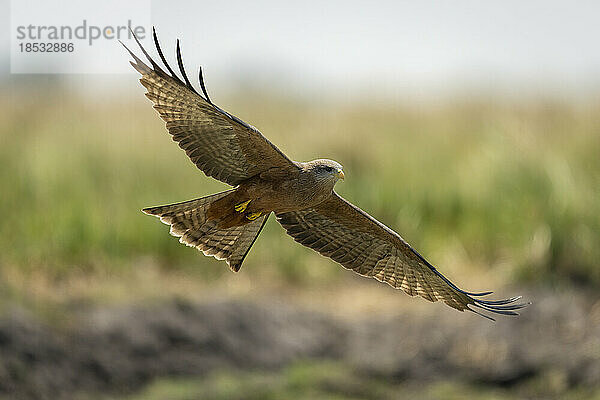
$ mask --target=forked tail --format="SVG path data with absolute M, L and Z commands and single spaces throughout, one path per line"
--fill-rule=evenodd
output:
M 197 199 L 169 205 L 146 208 L 141 211 L 147 214 L 157 216 L 162 222 L 171 226 L 170 234 L 179 238 L 180 242 L 202 251 L 205 255 L 212 256 L 220 260 L 225 260 L 233 271 L 238 272 L 244 259 L 264 225 L 269 214 L 263 215 L 253 221 L 237 226 L 222 229 L 218 228 L 219 220 L 207 217 L 207 213 L 211 204 L 234 192 L 234 189 Z

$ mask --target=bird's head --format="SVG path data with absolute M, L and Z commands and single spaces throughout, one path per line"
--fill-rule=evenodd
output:
M 318 159 L 306 163 L 307 168 L 315 177 L 319 181 L 331 183 L 332 187 L 340 179 L 344 179 L 344 174 L 342 165 L 335 161 L 327 159 Z

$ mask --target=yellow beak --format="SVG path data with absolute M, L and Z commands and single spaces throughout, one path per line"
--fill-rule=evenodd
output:
M 337 170 L 339 178 L 343 180 L 345 177 L 343 170 L 339 169 Z

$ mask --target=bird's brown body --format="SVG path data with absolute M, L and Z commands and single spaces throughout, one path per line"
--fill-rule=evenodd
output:
M 217 225 L 221 230 L 250 223 L 252 216 L 274 213 L 278 214 L 305 209 L 316 206 L 331 197 L 336 179 L 318 180 L 311 171 L 311 166 L 318 161 L 324 163 L 333 162 L 329 160 L 316 160 L 308 163 L 296 163 L 299 168 L 291 171 L 279 168 L 274 168 L 253 177 L 243 182 L 233 191 L 223 198 L 216 201 L 209 206 L 207 213 L 207 218 L 219 221 Z M 337 165 L 333 165 L 338 178 L 341 170 Z M 236 210 L 236 206 L 248 202 L 242 210 Z
M 171 234 L 180 238 L 180 242 L 227 262 L 233 271 L 237 271 L 271 213 L 275 214 L 279 223 L 295 240 L 361 275 L 375 278 L 403 291 L 412 296 L 418 295 L 430 301 L 441 301 L 460 311 L 469 310 L 477 312 L 471 306 L 493 313 L 512 315 L 525 304 L 513 304 L 519 297 L 493 301 L 479 298 L 492 292 L 474 293 L 461 290 L 438 271 L 395 232 L 344 199 L 333 190 L 336 182 L 344 177 L 341 164 L 325 158 L 303 163 L 292 161 L 255 128 L 213 104 L 205 89 L 201 69 L 199 77 L 202 96 L 191 84 L 185 72 L 177 41 L 177 61 L 183 80 L 179 78 L 167 63 L 153 30 L 153 36 L 157 51 L 167 70 L 163 69 L 140 47 L 152 66 L 147 65 L 128 49 L 135 61 L 131 63 L 142 76 L 140 81 L 147 90 L 146 96 L 151 100 L 173 138 L 197 167 L 207 175 L 231 185 L 233 189 L 185 202 L 143 209 L 145 213 L 156 216 L 171 227 Z

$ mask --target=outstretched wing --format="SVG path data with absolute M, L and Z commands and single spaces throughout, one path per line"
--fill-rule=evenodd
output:
M 278 221 L 296 241 L 315 250 L 363 276 L 372 277 L 404 291 L 411 296 L 418 295 L 432 302 L 440 300 L 459 311 L 469 310 L 481 314 L 469 306 L 495 313 L 509 315 L 517 315 L 516 311 L 527 304 L 514 304 L 520 297 L 494 301 L 479 299 L 492 292 L 470 293 L 460 289 L 445 277 L 396 233 L 357 207 L 348 202 L 334 192 L 330 199 L 313 208 L 304 210 L 277 214 Z
M 288 170 L 298 169 L 297 165 L 289 159 L 254 127 L 223 110 L 211 102 L 205 88 L 201 68 L 199 74 L 199 80 L 204 96 L 200 95 L 192 86 L 185 72 L 180 52 L 179 41 L 177 41 L 177 58 L 179 69 L 183 77 L 183 82 L 168 65 L 159 44 L 154 28 L 153 37 L 159 55 L 168 71 L 164 71 L 147 53 L 135 36 L 136 41 L 151 65 L 147 65 L 124 45 L 134 59 L 131 64 L 142 76 L 140 81 L 147 90 L 146 96 L 154 103 L 154 107 L 165 122 L 169 132 L 195 165 L 207 175 L 234 186 L 251 177 L 273 168 Z

